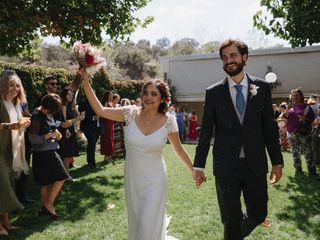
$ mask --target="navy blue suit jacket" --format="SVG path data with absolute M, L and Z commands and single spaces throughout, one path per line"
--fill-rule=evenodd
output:
M 214 176 L 226 176 L 232 173 L 238 164 L 241 147 L 243 145 L 247 163 L 251 171 L 255 174 L 267 174 L 268 168 L 266 151 L 267 149 L 272 165 L 279 165 L 283 164 L 283 159 L 280 148 L 279 141 L 279 135 L 274 123 L 273 112 L 271 101 L 271 91 L 268 83 L 261 79 L 248 75 L 249 84 L 248 89 L 248 95 L 245 114 L 242 126 L 231 99 L 227 78 L 207 88 L 201 130 L 194 163 L 194 167 L 204 168 L 206 164 L 206 160 L 210 146 L 213 130 L 215 131 L 215 136 L 213 149 L 214 171 Z M 250 83 L 259 87 L 256 95 L 252 95 L 250 91 Z

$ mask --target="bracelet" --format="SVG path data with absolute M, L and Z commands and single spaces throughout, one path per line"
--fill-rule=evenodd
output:
M 9 125 L 7 124 L 2 124 L 2 128 L 5 130 L 8 130 L 9 129 Z

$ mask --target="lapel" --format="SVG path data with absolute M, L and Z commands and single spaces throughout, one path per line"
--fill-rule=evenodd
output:
M 223 96 L 226 96 L 226 109 L 230 109 L 233 121 L 240 127 L 241 127 L 241 124 L 239 119 L 234 105 L 233 104 L 229 88 L 228 79 L 229 78 L 225 78 L 224 82 L 222 83 L 224 87 L 223 90 L 224 88 Z
M 245 114 L 243 121 L 243 127 L 247 121 L 248 116 L 250 116 L 251 112 L 254 108 L 252 108 L 252 100 L 253 96 L 250 91 L 250 85 L 253 84 L 254 84 L 255 78 L 251 76 L 248 74 L 247 73 L 248 85 L 248 89 L 247 100 Z

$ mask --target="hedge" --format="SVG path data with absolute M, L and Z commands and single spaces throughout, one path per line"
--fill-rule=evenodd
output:
M 57 80 L 60 87 L 61 88 L 68 85 L 74 78 L 76 74 L 70 72 L 65 69 L 57 68 L 50 68 L 41 66 L 33 65 L 25 65 L 13 63 L 7 63 L 0 60 L 0 72 L 10 69 L 15 71 L 20 78 L 25 89 L 29 105 L 31 110 L 35 107 L 34 104 L 43 93 L 44 92 L 43 79 L 49 75 L 53 75 L 57 77 Z M 111 90 L 119 94 L 123 98 L 135 99 L 139 96 L 141 88 L 145 82 L 141 80 L 111 80 L 107 73 L 97 73 L 92 80 L 94 88 L 99 99 L 100 99 L 105 90 Z M 83 100 L 84 96 L 81 90 L 79 96 L 77 100 L 78 102 Z

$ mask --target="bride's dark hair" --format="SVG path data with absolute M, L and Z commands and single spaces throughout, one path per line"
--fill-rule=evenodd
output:
M 165 114 L 168 111 L 170 102 L 170 98 L 171 94 L 170 95 L 169 87 L 166 83 L 161 80 L 157 79 L 152 79 L 148 81 L 147 81 L 142 88 L 140 96 L 141 96 L 141 99 L 145 93 L 147 88 L 149 85 L 153 85 L 156 86 L 160 93 L 162 102 L 160 104 L 158 108 L 158 112 Z M 142 108 L 144 108 L 143 103 L 142 104 Z

